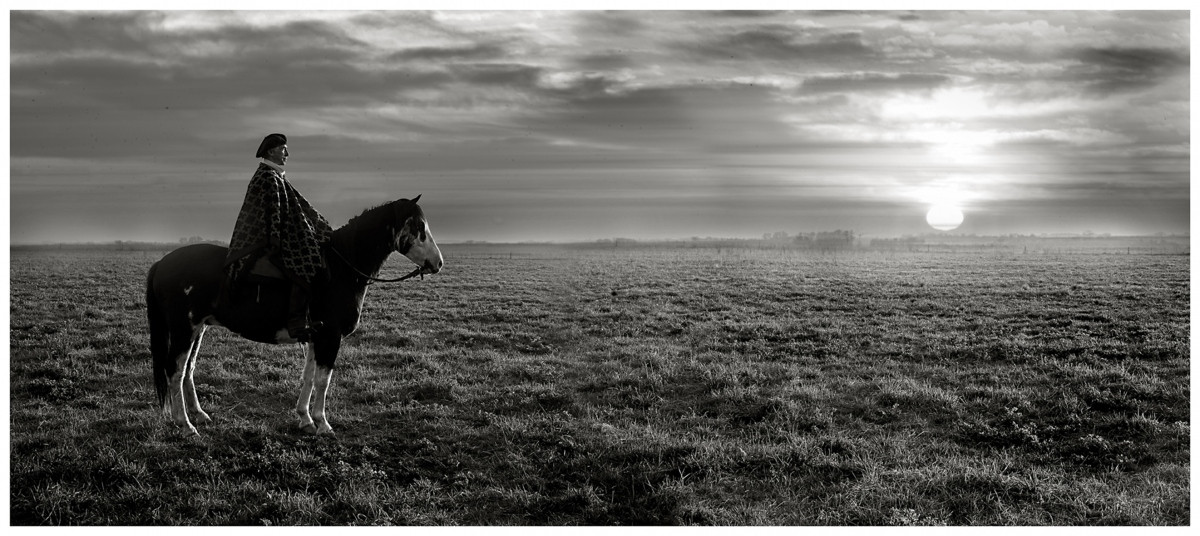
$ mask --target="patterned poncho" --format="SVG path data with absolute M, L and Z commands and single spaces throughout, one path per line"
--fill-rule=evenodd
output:
M 236 278 L 245 271 L 256 257 L 252 254 L 266 248 L 270 251 L 277 251 L 286 271 L 309 284 L 323 266 L 320 246 L 328 240 L 332 230 L 330 225 L 284 177 L 282 173 L 265 163 L 261 163 L 250 181 L 242 208 L 237 219 L 229 247 L 230 251 L 226 263 L 230 276 Z

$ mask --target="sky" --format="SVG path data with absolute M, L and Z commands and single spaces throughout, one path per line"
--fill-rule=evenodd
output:
M 925 214 L 937 204 L 962 210 L 961 234 L 1111 233 L 1116 235 L 1188 232 L 1190 196 L 1190 19 L 1187 11 L 565 11 L 10 11 L 9 209 L 11 243 L 169 241 L 191 236 L 228 241 L 264 136 L 277 131 L 288 136 L 287 178 L 337 227 L 370 206 L 418 195 L 438 241 L 586 241 L 610 238 L 758 237 L 779 231 L 792 234 L 843 229 L 878 238 L 933 233 Z

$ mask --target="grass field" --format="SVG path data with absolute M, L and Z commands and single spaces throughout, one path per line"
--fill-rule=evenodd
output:
M 371 287 L 360 330 L 344 344 L 331 390 L 330 417 L 336 437 L 300 435 L 292 413 L 302 362 L 298 348 L 257 345 L 211 329 L 196 374 L 200 401 L 215 420 L 190 439 L 165 422 L 156 408 L 145 322 L 143 275 L 159 253 L 13 251 L 11 267 L 11 519 L 13 524 L 211 524 L 662 525 L 1185 525 L 1189 523 L 1189 256 L 824 254 L 711 249 L 586 251 L 532 246 L 513 253 L 497 247 L 446 246 L 446 271 L 421 281 Z

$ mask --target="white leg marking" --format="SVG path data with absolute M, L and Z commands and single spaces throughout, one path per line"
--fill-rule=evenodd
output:
M 197 434 L 195 427 L 190 423 L 186 412 L 185 399 L 183 385 L 190 352 L 190 348 L 179 355 L 176 359 L 176 372 L 169 378 L 167 398 L 172 422 L 186 433 Z
M 313 410 L 313 417 L 317 425 L 316 434 L 333 434 L 332 429 L 328 422 L 325 409 L 327 395 L 332 373 L 332 369 L 318 366 L 315 377 L 315 402 Z
M 207 326 L 201 324 L 195 328 L 192 344 L 189 351 L 188 361 L 183 382 L 183 394 L 187 409 L 193 414 L 196 423 L 211 423 L 211 417 L 201 409 L 195 387 L 194 378 L 194 373 L 201 344 Z
M 303 431 L 311 433 L 316 431 L 313 419 L 309 412 L 309 403 L 312 393 L 314 385 L 314 376 L 316 372 L 316 367 L 315 354 L 311 344 L 307 344 L 305 348 L 306 360 L 301 380 L 299 396 L 296 407 L 296 412 L 299 418 L 299 428 Z

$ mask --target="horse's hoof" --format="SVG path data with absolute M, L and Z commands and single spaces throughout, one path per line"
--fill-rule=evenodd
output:
M 314 424 L 307 424 L 300 427 L 301 432 L 309 434 L 315 434 L 319 432 Z
M 198 411 L 192 419 L 195 423 L 207 424 L 212 422 L 212 418 L 206 413 L 202 411 Z
M 194 435 L 198 434 L 197 430 L 190 420 L 185 417 L 177 420 L 172 418 L 172 422 L 175 428 L 183 435 Z
M 316 435 L 335 435 L 331 427 L 322 427 L 316 430 Z

